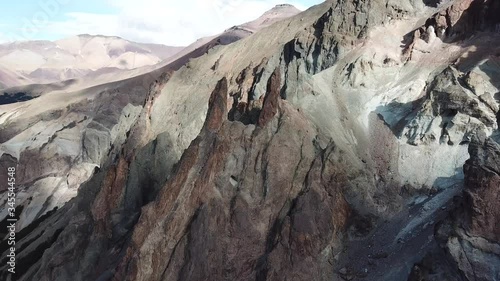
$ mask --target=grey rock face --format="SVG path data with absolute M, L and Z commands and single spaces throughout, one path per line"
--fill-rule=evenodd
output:
M 483 94 L 480 90 L 467 87 L 465 74 L 460 72 L 453 68 L 449 67 L 439 74 L 435 78 L 429 85 L 420 107 L 416 113 L 412 113 L 409 117 L 405 118 L 404 122 L 408 122 L 401 134 L 413 145 L 425 144 L 429 144 L 433 142 L 439 142 L 451 145 L 457 145 L 465 142 L 469 142 L 473 135 L 481 133 L 490 133 L 498 128 L 496 117 L 498 110 L 498 106 L 497 102 L 493 100 L 489 94 Z M 471 72 L 467 75 L 469 83 L 473 83 L 470 77 L 479 76 L 478 79 L 483 79 L 487 78 L 473 72 Z

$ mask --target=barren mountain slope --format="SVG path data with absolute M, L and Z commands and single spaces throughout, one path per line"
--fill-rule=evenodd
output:
M 0 89 L 3 89 L 23 84 L 29 84 L 33 82 L 29 79 L 20 74 L 8 69 L 7 67 L 1 66 L 0 67 Z
M 212 48 L 219 45 L 227 45 L 246 37 L 263 28 L 281 20 L 299 13 L 300 11 L 293 6 L 289 5 L 277 5 L 257 19 L 253 21 L 237 26 L 228 29 L 222 33 L 217 35 L 200 39 L 171 56 L 171 52 L 169 48 L 161 45 L 141 44 L 141 46 L 145 46 L 156 54 L 163 55 L 167 54 L 166 58 L 157 64 L 138 67 L 131 69 L 123 69 L 106 66 L 90 72 L 86 71 L 84 73 L 80 71 L 78 75 L 65 76 L 66 78 L 73 77 L 78 78 L 62 82 L 68 86 L 62 90 L 69 92 L 78 91 L 100 85 L 123 80 L 143 75 L 147 75 L 177 61 L 188 60 L 185 58 L 197 57 L 202 55 Z M 47 92 L 47 86 L 41 86 L 42 89 L 34 90 L 32 85 L 26 86 L 19 86 L 41 81 L 37 79 L 28 83 L 17 79 L 14 82 L 6 84 L 4 88 L 8 88 L 6 93 L 19 92 L 29 92 L 31 96 L 37 96 Z M 79 36 L 62 40 L 62 42 L 66 41 L 65 45 L 74 52 L 79 49 L 77 48 Z M 39 69 L 32 73 L 35 75 L 50 76 L 55 77 L 54 73 Z M 63 73 L 75 72 L 74 69 L 64 69 Z M 110 41 L 116 40 L 116 37 L 102 37 Z M 118 43 L 111 42 L 115 45 L 125 40 L 121 39 Z M 65 77 L 53 78 L 58 81 Z M 62 70 L 55 71 L 60 74 Z M 97 61 L 92 56 L 92 61 Z M 53 44 L 49 42 L 44 42 L 47 44 Z M 83 35 L 79 37 L 89 37 Z M 101 60 L 100 63 L 107 60 Z M 64 64 L 65 68 L 68 64 Z
M 93 176 L 78 190 L 78 195 L 62 208 L 43 217 L 21 231 L 18 258 L 23 274 L 21 280 L 424 280 L 498 280 L 500 264 L 498 211 L 499 159 L 498 128 L 500 96 L 499 1 L 460 0 L 452 1 L 349 1 L 333 0 L 270 26 L 246 38 L 225 46 L 216 46 L 200 57 L 167 66 L 146 95 L 137 88 L 137 100 L 144 99 L 143 106 L 119 92 L 148 81 L 142 77 L 104 86 L 98 99 L 120 100 L 123 110 L 108 121 L 109 106 L 102 106 L 102 114 L 54 131 L 84 130 L 82 151 L 67 149 L 101 164 L 98 169 L 85 171 Z M 56 117 L 27 109 L 34 101 L 6 106 L 2 119 L 14 129 L 1 128 L 3 147 L 11 152 L 2 156 L 2 167 L 14 162 L 18 147 L 38 140 L 26 141 L 34 124 L 75 113 L 73 105 Z M 56 150 L 67 140 L 60 134 L 33 147 Z M 88 96 L 76 92 L 66 98 L 84 101 Z M 47 93 L 38 99 L 45 102 L 58 95 Z M 40 154 L 36 150 L 23 149 L 24 153 Z M 98 120 L 98 124 L 77 126 Z M 113 146 L 108 144 L 115 133 Z
M 170 72 L 184 65 L 191 59 L 201 56 L 222 42 L 213 42 L 202 46 L 162 68 L 157 67 L 135 69 L 118 73 L 102 73 L 99 78 L 84 78 L 43 85 L 37 84 L 5 89 L 0 101 L 7 104 L 0 107 L 0 150 L 1 162 L 7 165 L 16 162 L 21 166 L 18 182 L 20 189 L 18 201 L 20 220 L 17 228 L 22 229 L 54 208 L 63 206 L 68 200 L 75 196 L 79 186 L 90 178 L 96 168 L 100 167 L 111 154 L 118 152 L 128 132 L 144 106 L 152 103 L 155 94 L 150 91 L 160 91 L 164 82 L 165 72 Z M 1 208 L 0 215 L 2 221 L 7 215 L 7 209 Z M 2 190 L 1 199 L 6 200 L 7 194 Z M 172 153 L 173 159 L 178 160 L 179 155 Z M 157 86 L 151 86 L 154 81 Z
M 240 25 L 234 26 L 217 35 L 198 39 L 198 40 L 184 49 L 174 56 L 162 63 L 164 65 L 168 64 L 177 59 L 204 46 L 212 47 L 219 44 L 226 45 L 232 43 L 248 36 L 264 28 L 282 20 L 296 15 L 302 11 L 296 9 L 293 5 L 283 4 L 274 7 L 255 20 Z

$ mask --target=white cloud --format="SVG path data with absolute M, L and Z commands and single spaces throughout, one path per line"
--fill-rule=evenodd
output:
M 295 2 L 300 0 L 285 1 L 281 0 L 139 0 L 106 0 L 115 8 L 116 14 L 69 13 L 65 14 L 66 19 L 62 21 L 50 21 L 42 26 L 38 25 L 37 34 L 48 34 L 52 37 L 61 38 L 85 33 L 92 34 L 113 35 L 122 37 L 133 41 L 153 43 L 160 43 L 170 45 L 187 45 L 202 37 L 217 34 L 234 25 L 241 24 L 256 18 L 277 4 L 286 3 L 292 4 L 302 10 L 308 8 Z M 29 33 L 29 30 L 21 30 L 21 33 Z M 0 33 L 0 41 L 3 37 Z M 25 38 L 32 41 L 32 38 Z
M 255 19 L 275 5 L 283 3 L 283 0 L 183 0 L 144 0 L 140 1 L 132 0 L 108 0 L 119 9 L 119 28 L 117 35 L 133 40 L 160 43 L 171 45 L 187 45 L 201 37 L 216 34 L 234 25 L 240 24 Z M 308 8 L 301 5 L 295 5 L 300 9 Z
M 86 13 L 66 13 L 67 20 L 50 22 L 40 31 L 44 33 L 48 33 L 56 37 L 64 37 L 88 33 L 112 35 L 119 30 L 118 20 L 118 16 L 114 15 L 106 15 Z
M 8 39 L 7 37 L 4 33 L 0 32 L 0 43 L 4 43 L 9 41 L 9 37 Z

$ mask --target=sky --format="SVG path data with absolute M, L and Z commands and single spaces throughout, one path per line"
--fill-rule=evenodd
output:
M 202 37 L 217 34 L 232 26 L 256 19 L 266 11 L 278 4 L 289 3 L 302 10 L 323 2 L 322 0 L 84 0 L 15 0 L 13 1 L 1 1 L 0 6 L 2 13 L 0 20 L 0 43 L 15 41 L 38 40 L 56 40 L 80 34 L 118 36 L 132 41 L 148 43 L 158 43 L 173 46 L 185 46 Z

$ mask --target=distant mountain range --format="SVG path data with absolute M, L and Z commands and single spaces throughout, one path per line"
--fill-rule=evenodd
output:
M 218 44 L 226 45 L 247 36 L 282 19 L 298 14 L 300 10 L 291 5 L 281 4 L 271 9 L 255 20 L 241 25 L 232 27 L 218 35 L 201 38 L 187 47 L 175 47 L 158 44 L 138 43 L 114 36 L 91 35 L 87 34 L 79 35 L 56 41 L 29 41 L 0 44 L 0 89 L 35 84 L 43 84 L 87 77 L 93 79 L 97 76 L 108 73 L 112 73 L 156 65 L 165 65 L 192 52 L 205 45 L 211 47 Z
M 4 88 L 35 83 L 47 83 L 70 79 L 79 78 L 104 68 L 113 69 L 132 69 L 149 65 L 153 65 L 174 55 L 183 49 L 183 47 L 173 47 L 157 44 L 148 44 L 132 42 L 118 37 L 103 36 L 99 35 L 95 36 L 86 34 L 55 41 L 35 41 L 17 42 L 0 45 L 0 83 Z

